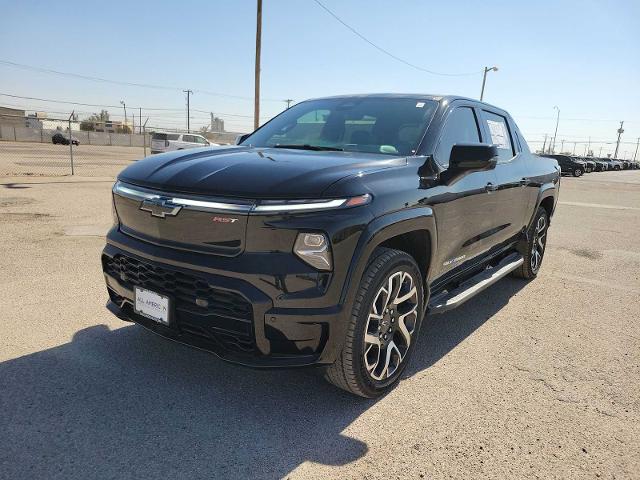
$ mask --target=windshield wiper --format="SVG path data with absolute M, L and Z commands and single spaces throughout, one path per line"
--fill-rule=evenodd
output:
M 318 151 L 343 151 L 343 149 L 338 147 L 322 146 L 313 145 L 307 144 L 276 144 L 271 148 L 277 148 L 298 149 Z

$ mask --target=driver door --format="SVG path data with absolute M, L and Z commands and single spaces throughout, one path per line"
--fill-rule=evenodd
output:
M 441 182 L 434 190 L 434 196 L 429 198 L 434 210 L 437 227 L 437 248 L 436 263 L 433 267 L 434 278 L 444 275 L 463 264 L 480 256 L 493 245 L 493 237 L 498 222 L 494 197 L 496 182 L 494 170 L 470 172 L 461 177 L 457 177 L 450 183 Z M 470 106 L 457 106 L 449 111 L 440 135 L 434 154 L 435 160 L 441 165 L 447 167 L 452 147 L 456 144 L 465 143 L 484 143 L 475 109 Z

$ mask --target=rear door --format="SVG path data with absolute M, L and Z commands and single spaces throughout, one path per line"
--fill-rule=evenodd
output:
M 493 244 L 493 235 L 496 225 L 495 203 L 492 190 L 496 182 L 493 170 L 468 173 L 451 181 L 445 180 L 434 191 L 430 201 L 433 207 L 437 225 L 438 243 L 436 263 L 433 270 L 436 277 L 446 274 L 455 268 L 481 255 Z M 441 166 L 448 167 L 449 158 L 453 145 L 464 143 L 484 143 L 476 113 L 471 106 L 455 106 L 449 110 L 433 156 Z
M 189 134 L 183 134 L 182 137 L 182 148 L 188 149 L 189 148 L 193 148 L 201 146 L 197 141 L 197 136 Z
M 530 180 L 527 176 L 527 158 L 516 141 L 514 129 L 505 115 L 492 110 L 482 108 L 480 114 L 482 127 L 489 142 L 497 147 L 499 156 L 495 171 L 497 186 L 495 193 L 495 199 L 497 203 L 496 215 L 500 219 L 495 236 L 495 241 L 499 243 L 510 239 L 519 235 L 529 220 L 528 216 L 530 199 L 528 187 Z

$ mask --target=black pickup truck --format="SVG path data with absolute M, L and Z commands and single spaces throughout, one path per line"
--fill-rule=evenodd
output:
M 531 280 L 537 275 L 544 255 L 548 228 L 559 194 L 560 170 L 556 160 L 533 155 L 509 113 L 485 103 L 460 97 L 423 95 L 381 94 L 322 98 L 298 103 L 241 140 L 239 146 L 194 149 L 157 155 L 135 163 L 121 172 L 113 189 L 114 222 L 101 258 L 109 296 L 107 307 L 121 319 L 136 322 L 168 338 L 210 351 L 229 361 L 253 367 L 322 366 L 328 381 L 359 396 L 376 397 L 397 383 L 413 351 L 423 317 L 451 310 L 508 274 Z

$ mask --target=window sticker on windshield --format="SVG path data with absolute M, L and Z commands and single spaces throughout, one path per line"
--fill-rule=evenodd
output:
M 425 102 L 417 102 L 416 107 L 417 108 L 423 108 L 425 106 Z
M 492 143 L 496 145 L 498 148 L 505 149 L 511 149 L 510 144 L 507 129 L 506 131 L 506 126 L 503 122 L 490 120 L 486 120 L 488 126 L 490 131 Z

